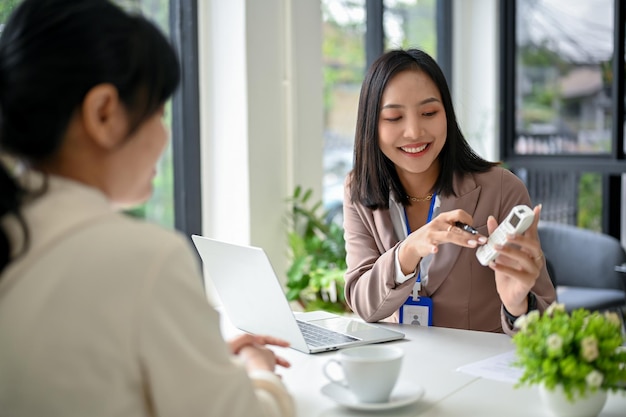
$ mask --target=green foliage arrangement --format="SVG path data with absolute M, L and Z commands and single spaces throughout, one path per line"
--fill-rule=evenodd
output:
M 316 310 L 323 310 L 341 313 L 349 311 L 344 296 L 344 274 L 346 270 L 346 253 L 342 227 L 334 222 L 327 222 L 327 211 L 323 210 L 322 202 L 310 203 L 312 190 L 303 191 L 299 185 L 289 200 L 291 204 L 291 209 L 288 216 L 288 238 L 291 264 L 287 273 L 287 298 L 292 301 L 297 301 L 305 311 Z
M 542 314 L 535 310 L 517 320 L 514 326 L 520 330 L 513 336 L 517 358 L 514 365 L 523 368 L 523 374 L 517 385 L 544 384 L 548 390 L 553 390 L 560 384 L 569 402 L 598 390 L 617 391 L 620 384 L 626 382 L 626 349 L 622 346 L 624 339 L 621 330 L 621 323 L 617 314 L 612 312 L 600 313 L 578 308 L 569 315 L 562 304 L 554 303 Z

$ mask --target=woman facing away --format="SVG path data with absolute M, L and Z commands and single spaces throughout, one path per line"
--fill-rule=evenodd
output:
M 507 239 L 516 245 L 498 246 L 498 259 L 485 266 L 481 265 L 475 255 L 476 250 L 517 205 L 530 205 L 530 197 L 523 183 L 511 172 L 481 158 L 470 148 L 457 123 L 449 90 L 442 72 L 434 60 L 420 49 L 389 51 L 375 61 L 369 69 L 362 86 L 359 102 L 354 150 L 354 167 L 345 182 L 344 222 L 347 257 L 347 265 L 345 294 L 350 307 L 366 321 L 387 320 L 475 330 L 512 333 L 515 319 L 533 309 L 544 310 L 556 297 L 547 271 L 537 232 L 541 206 L 534 207 L 535 221 L 523 235 Z M 457 222 L 473 226 L 479 233 L 474 235 L 458 227 Z
M 106 0 L 25 0 L 10 17 L 0 39 L 0 178 L 0 414 L 13 417 L 28 416 L 293 416 L 292 399 L 274 370 L 276 365 L 290 366 L 265 345 L 286 346 L 286 342 L 270 337 L 245 335 L 225 344 L 220 333 L 218 313 L 207 303 L 196 258 L 185 238 L 175 233 L 123 215 L 113 208 L 143 202 L 151 195 L 155 165 L 168 140 L 162 117 L 164 104 L 180 81 L 177 57 L 163 35 L 143 17 L 127 14 Z

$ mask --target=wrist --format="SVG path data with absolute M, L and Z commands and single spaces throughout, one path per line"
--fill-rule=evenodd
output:
M 267 359 L 259 350 L 251 346 L 247 346 L 242 348 L 239 355 L 238 355 L 245 367 L 248 372 L 253 371 L 265 371 L 274 372 L 274 364 L 270 363 Z
M 398 249 L 398 262 L 400 266 L 401 270 L 404 275 L 408 275 L 415 272 L 421 260 L 421 256 L 417 252 L 413 246 L 414 245 L 407 244 L 405 239 L 405 241 L 401 243 Z
M 518 303 L 514 305 L 510 304 L 506 305 L 503 304 L 506 310 L 512 315 L 516 317 L 518 317 L 528 312 L 528 309 L 529 295 L 528 295 Z
M 526 314 L 531 311 L 537 309 L 537 302 L 536 297 L 533 292 L 529 292 L 526 298 L 526 303 L 521 303 L 524 307 L 518 309 L 514 309 L 512 314 L 503 303 L 503 310 L 504 314 L 510 323 L 512 324 L 522 315 Z

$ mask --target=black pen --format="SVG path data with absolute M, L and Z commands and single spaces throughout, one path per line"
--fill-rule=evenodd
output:
M 468 225 L 458 221 L 456 223 L 455 221 L 455 226 L 461 229 L 474 235 L 478 234 L 478 231 L 472 227 Z

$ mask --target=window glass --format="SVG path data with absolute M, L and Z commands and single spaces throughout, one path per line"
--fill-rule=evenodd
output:
M 541 220 L 577 225 L 580 227 L 597 231 L 602 231 L 602 210 L 604 198 L 602 180 L 602 174 L 595 172 L 579 172 L 570 169 L 536 170 L 521 168 L 514 171 L 526 183 L 533 204 L 542 204 Z
M 324 90 L 323 94 L 324 116 L 324 152 L 323 156 L 324 176 L 323 180 L 324 204 L 329 208 L 335 207 L 343 201 L 343 182 L 352 165 L 353 144 L 359 93 L 365 70 L 365 0 L 321 0 L 323 41 L 322 48 Z
M 365 43 L 366 19 L 365 0 L 322 0 L 323 34 L 324 110 L 324 191 L 323 200 L 327 208 L 338 207 L 343 198 L 343 182 L 352 165 L 354 133 L 360 88 L 366 70 Z M 385 0 L 383 14 L 384 44 L 386 50 L 400 48 L 419 47 L 436 58 L 436 0 Z
M 517 0 L 516 37 L 515 136 L 514 150 L 518 154 L 602 154 L 611 152 L 611 136 L 613 117 L 611 110 L 612 93 L 611 89 L 612 75 L 614 0 Z
M 576 224 L 581 227 L 593 230 L 598 232 L 602 232 L 602 214 L 603 210 L 602 205 L 604 200 L 603 196 L 602 175 L 598 173 L 581 173 L 578 187 L 578 211 Z
M 402 48 L 404 49 L 412 47 L 422 49 L 436 59 L 437 43 L 437 31 L 436 19 L 437 15 L 436 10 L 437 0 L 384 0 L 384 9 L 383 28 L 385 36 L 385 50 Z
M 3 0 L 0 4 L 0 32 L 9 16 L 14 8 L 22 1 L 20 0 Z

